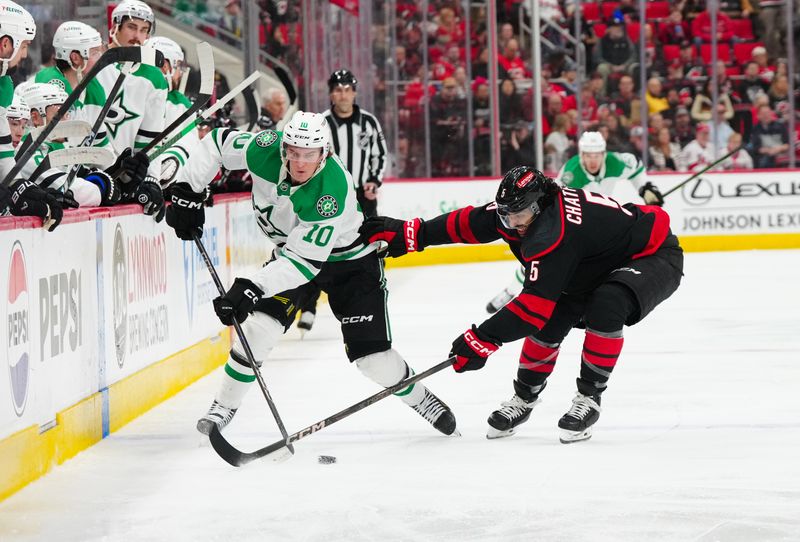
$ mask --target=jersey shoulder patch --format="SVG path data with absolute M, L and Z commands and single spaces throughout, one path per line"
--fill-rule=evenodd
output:
M 339 161 L 334 159 L 328 158 L 322 171 L 304 185 L 291 196 L 294 209 L 300 219 L 306 222 L 316 222 L 330 219 L 339 216 L 344 212 L 348 189 L 348 180 L 347 175 Z
M 522 239 L 521 248 L 521 254 L 525 262 L 540 258 L 553 251 L 562 243 L 565 231 L 563 195 L 559 195 L 555 203 L 546 209 L 540 216 L 536 218 L 531 228 Z
M 279 183 L 279 177 L 282 164 L 280 153 L 280 145 L 281 133 L 270 130 L 265 130 L 250 138 L 247 146 L 246 155 L 246 164 L 248 169 L 253 173 L 259 177 L 275 184 Z

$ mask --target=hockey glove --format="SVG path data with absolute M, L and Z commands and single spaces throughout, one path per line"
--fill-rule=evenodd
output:
M 217 297 L 213 301 L 214 310 L 222 323 L 226 325 L 233 325 L 234 321 L 241 323 L 245 321 L 254 308 L 256 304 L 263 296 L 264 292 L 250 280 L 243 278 L 236 278 L 233 284 L 224 296 Z
M 170 198 L 171 204 L 166 211 L 166 223 L 174 229 L 176 234 L 180 239 L 188 241 L 193 240 L 193 235 L 202 236 L 205 218 L 204 203 L 206 196 L 205 191 L 201 193 L 195 192 L 188 183 L 183 182 L 173 184 L 170 188 Z
M 128 148 L 123 151 L 112 166 L 106 170 L 112 177 L 120 179 L 126 192 L 133 192 L 138 185 L 145 180 L 149 166 L 150 161 L 146 154 L 140 151 L 133 154 L 131 149 Z
M 386 255 L 397 258 L 410 252 L 422 252 L 424 248 L 421 227 L 424 222 L 418 218 L 406 221 L 399 220 L 388 217 L 373 217 L 365 220 L 359 229 L 362 241 L 369 244 L 383 242 L 388 244 Z
M 501 345 L 486 337 L 474 325 L 454 341 L 449 355 L 457 357 L 453 364 L 454 370 L 459 373 L 483 368 L 489 355 L 493 354 Z
M 646 182 L 639 190 L 639 194 L 643 199 L 647 205 L 652 205 L 663 206 L 664 202 L 664 198 L 658 188 L 650 182 Z
M 155 222 L 161 222 L 165 214 L 165 204 L 163 194 L 160 186 L 157 180 L 153 177 L 147 176 L 138 186 L 134 196 L 137 202 L 142 205 L 144 214 L 154 216 Z
M 77 208 L 81 205 L 75 200 L 73 191 L 68 189 L 63 192 L 57 189 L 51 188 L 47 188 L 46 190 L 48 194 L 54 198 L 62 209 L 73 208 Z
M 10 209 L 12 214 L 16 216 L 36 216 L 42 218 L 44 224 L 48 225 L 48 231 L 53 231 L 60 223 L 63 217 L 63 210 L 54 196 L 36 184 L 22 178 L 10 186 Z
M 118 181 L 114 181 L 105 171 L 99 170 L 88 172 L 83 175 L 84 180 L 97 186 L 101 195 L 101 206 L 111 206 L 117 204 L 121 200 L 122 194 Z

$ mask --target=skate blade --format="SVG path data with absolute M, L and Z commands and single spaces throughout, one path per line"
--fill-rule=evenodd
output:
M 511 436 L 515 434 L 515 430 L 514 428 L 507 430 L 499 430 L 490 426 L 487 431 L 486 438 L 491 440 L 496 439 L 503 438 Z
M 581 431 L 570 431 L 562 429 L 559 439 L 562 444 L 569 444 L 584 441 L 590 439 L 592 435 L 592 431 L 591 427 Z

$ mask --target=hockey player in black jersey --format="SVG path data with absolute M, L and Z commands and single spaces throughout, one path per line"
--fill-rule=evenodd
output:
M 387 241 L 387 255 L 395 257 L 433 245 L 460 243 L 487 243 L 503 238 L 526 270 L 523 291 L 493 316 L 459 336 L 452 344 L 455 372 L 481 369 L 489 356 L 503 344 L 524 338 L 517 376 L 513 383 L 515 395 L 489 416 L 488 439 L 509 436 L 528 419 L 554 367 L 562 341 L 574 326 L 586 328 L 576 394 L 571 408 L 558 422 L 563 443 L 589 439 L 601 410 L 601 397 L 623 347 L 623 326 L 636 324 L 677 289 L 682 278 L 683 252 L 675 235 L 670 232 L 668 214 L 659 206 L 620 204 L 610 197 L 579 189 L 563 188 L 537 170 L 527 167 L 514 167 L 502 179 L 495 202 L 477 208 L 467 207 L 425 221 L 418 218 L 406 221 L 381 216 L 367 220 L 360 231 L 368 242 Z

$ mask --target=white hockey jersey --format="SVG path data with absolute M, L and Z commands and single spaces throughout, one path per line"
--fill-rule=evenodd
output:
M 250 279 L 265 292 L 266 297 L 297 287 L 310 281 L 319 273 L 324 263 L 358 259 L 376 249 L 359 241 L 358 229 L 364 217 L 358 209 L 355 192 L 350 175 L 336 155 L 329 156 L 320 170 L 303 185 L 293 186 L 280 155 L 282 133 L 268 130 L 256 134 L 226 129 L 215 129 L 200 141 L 200 148 L 190 158 L 178 176 L 178 182 L 188 182 L 197 193 L 203 191 L 213 178 L 221 166 L 231 170 L 248 170 L 253 178 L 252 205 L 260 228 L 277 246 L 272 259 Z
M 178 172 L 198 146 L 201 141 L 196 127 L 191 127 L 183 137 L 162 154 L 162 171 L 159 177 L 162 187 L 170 186 L 177 178 Z M 165 127 L 169 125 L 188 110 L 192 105 L 188 98 L 178 90 L 172 90 L 168 93 L 165 111 Z

